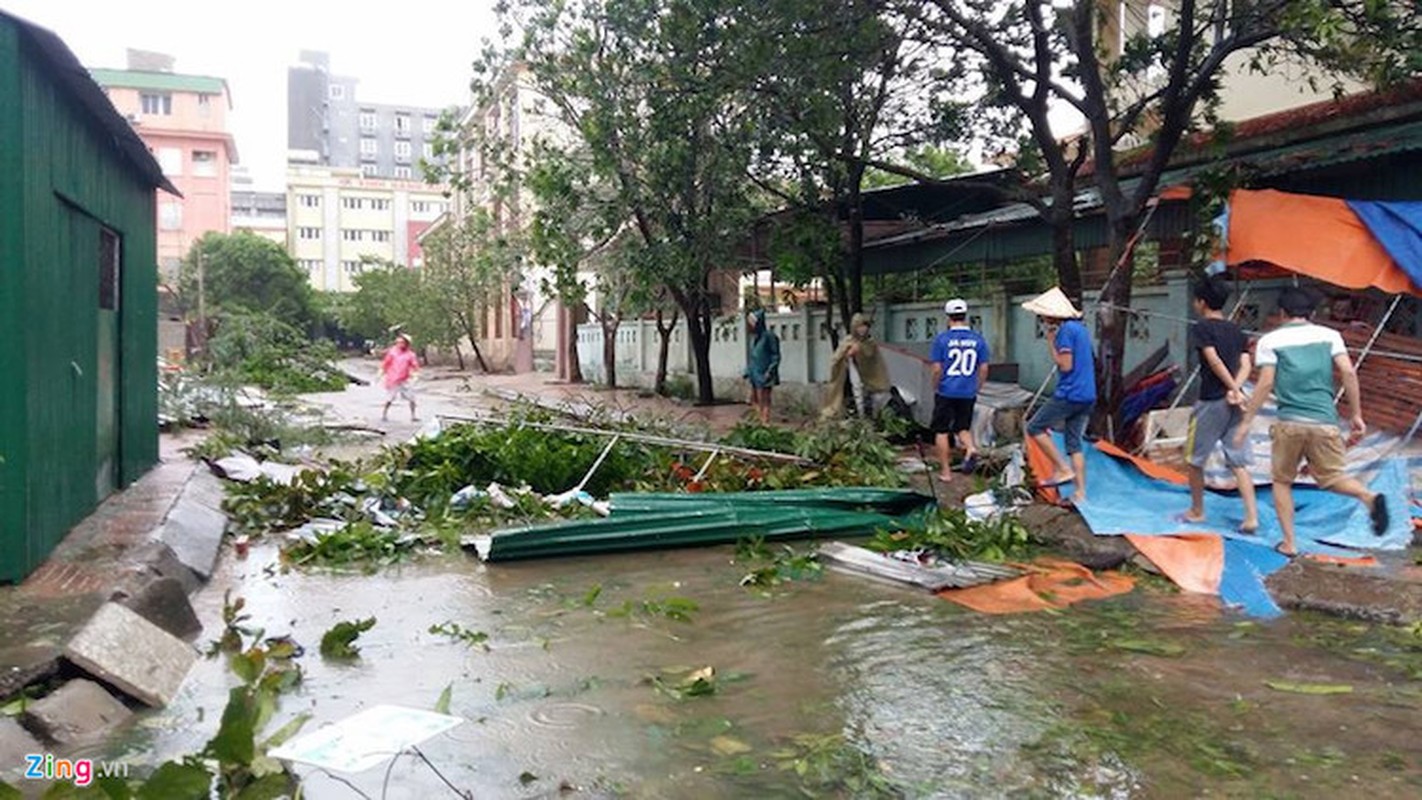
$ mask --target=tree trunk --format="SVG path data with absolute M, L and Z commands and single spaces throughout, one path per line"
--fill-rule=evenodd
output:
M 863 204 L 861 188 L 863 169 L 862 163 L 851 168 L 855 171 L 850 177 L 852 188 L 849 195 L 849 249 L 847 263 L 848 276 L 846 321 L 854 313 L 863 312 L 864 223 Z
M 659 395 L 666 395 L 666 384 L 671 336 L 677 324 L 679 315 L 677 311 L 673 311 L 670 324 L 664 326 L 664 313 L 659 307 L 656 311 L 656 325 L 659 337 L 659 348 L 657 364 L 654 382 L 654 392 Z
M 1053 205 L 1048 213 L 1053 237 L 1053 262 L 1059 286 L 1078 309 L 1083 308 L 1083 288 L 1074 241 L 1074 186 L 1053 186 Z
M 477 343 L 477 329 L 475 325 L 470 324 L 469 320 L 465 319 L 462 325 L 464 331 L 470 342 L 471 346 L 477 365 L 483 374 L 488 374 L 490 370 Z
M 1107 284 L 1102 289 L 1100 304 L 1097 311 L 1098 318 L 1099 356 L 1096 363 L 1098 392 L 1098 403 L 1094 422 L 1099 432 L 1114 440 L 1125 432 L 1117 430 L 1118 413 L 1127 387 L 1123 386 L 1124 358 L 1128 320 L 1127 312 L 1132 300 L 1134 251 L 1127 246 L 1137 223 L 1135 218 L 1112 220 L 1108 226 L 1108 250 L 1112 267 Z
M 616 339 L 620 321 L 618 317 L 605 315 L 599 320 L 603 333 L 603 361 L 606 387 L 613 389 L 617 388 L 616 369 Z
M 567 354 L 568 362 L 567 379 L 569 383 L 579 384 L 584 382 L 584 377 L 581 371 L 578 343 L 577 316 L 573 307 L 565 307 L 565 315 L 567 319 Z
M 466 367 L 463 355 L 457 341 L 453 345 L 453 349 L 456 356 L 459 370 L 464 371 Z

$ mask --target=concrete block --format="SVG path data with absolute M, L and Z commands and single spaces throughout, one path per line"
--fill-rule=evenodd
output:
M 0 717 L 0 779 L 13 779 L 22 774 L 25 763 L 24 755 L 44 753 L 49 751 L 14 719 L 9 717 Z
M 191 594 L 201 587 L 202 581 L 194 571 L 179 560 L 172 548 L 162 541 L 153 541 L 134 550 L 127 559 L 134 565 L 138 573 L 137 580 L 131 583 L 135 587 L 142 583 L 157 577 L 173 579 L 179 582 L 186 593 Z
M 54 692 L 30 705 L 25 712 L 25 723 L 30 729 L 62 746 L 71 746 L 102 737 L 133 716 L 131 711 L 99 684 L 83 679 L 76 679 L 67 683 Z
M 202 625 L 196 616 L 183 585 L 175 579 L 158 577 L 142 582 L 136 589 L 115 600 L 179 639 L 190 639 L 201 633 Z
M 82 670 L 150 706 L 162 707 L 171 702 L 197 657 L 194 649 L 126 607 L 112 602 L 105 604 L 65 648 L 64 656 Z
M 178 559 L 205 580 L 211 577 L 216 565 L 227 521 L 220 509 L 221 488 L 217 478 L 200 472 L 194 474 L 180 495 L 162 526 L 159 538 L 172 549 Z

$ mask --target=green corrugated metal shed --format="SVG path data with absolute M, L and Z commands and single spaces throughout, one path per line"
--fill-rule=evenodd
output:
M 229 96 L 228 88 L 224 79 L 215 77 L 158 72 L 95 68 L 88 71 L 96 83 L 106 87 L 120 87 L 156 91 L 174 91 Z
M 0 527 L 0 581 L 18 581 L 39 565 L 72 526 L 87 516 L 106 495 L 138 478 L 157 461 L 155 186 L 174 191 L 145 147 L 58 36 L 0 11 L 0 153 L 0 353 Z

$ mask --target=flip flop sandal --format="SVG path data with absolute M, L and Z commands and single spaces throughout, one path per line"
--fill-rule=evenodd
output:
M 1058 487 L 1076 480 L 1076 476 L 1073 475 L 1069 477 L 1060 479 L 1052 478 L 1046 479 L 1038 482 L 1037 486 L 1040 488 L 1053 488 Z

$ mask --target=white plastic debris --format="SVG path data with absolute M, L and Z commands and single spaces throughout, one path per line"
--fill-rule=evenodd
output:
M 517 505 L 516 501 L 511 497 L 508 494 L 501 485 L 496 482 L 491 482 L 485 490 L 492 504 L 496 507 L 504 509 L 514 509 Z
M 487 497 L 488 493 L 480 489 L 473 485 L 466 485 L 452 495 L 449 505 L 453 510 L 462 510 L 466 509 L 472 505 L 478 500 Z

